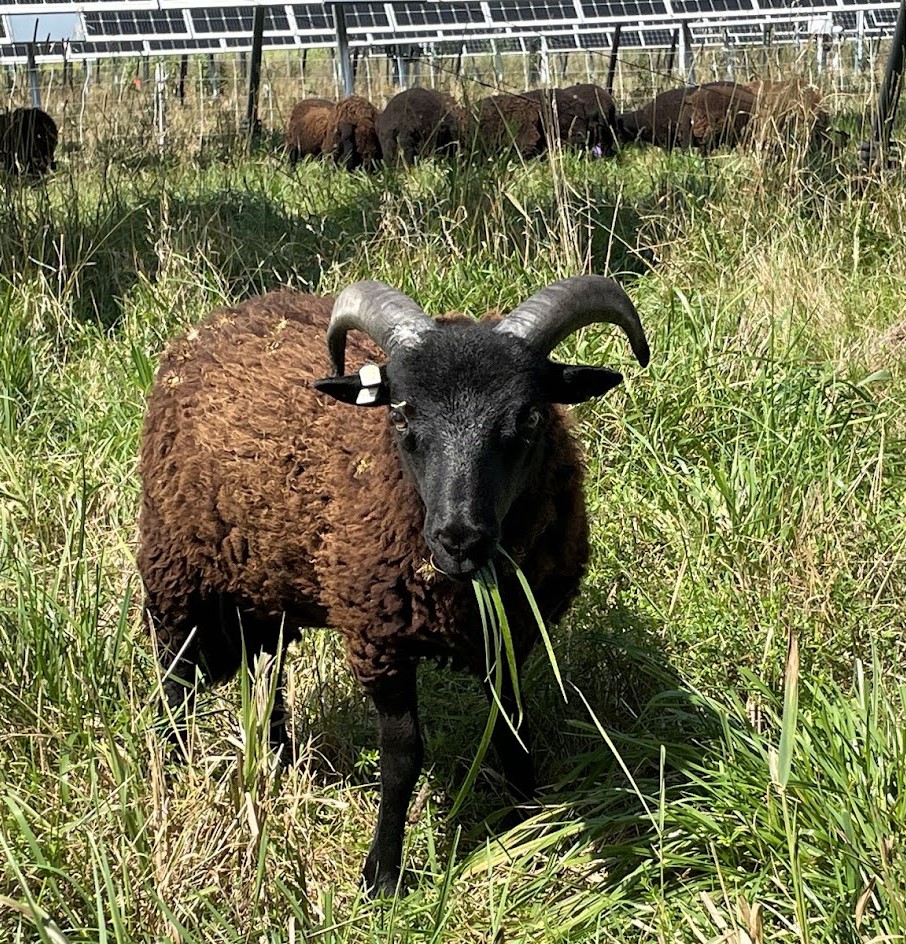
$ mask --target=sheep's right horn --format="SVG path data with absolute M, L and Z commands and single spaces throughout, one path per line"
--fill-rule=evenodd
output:
M 547 355 L 562 340 L 581 327 L 594 323 L 604 322 L 616 325 L 626 333 L 634 354 L 641 365 L 646 367 L 651 357 L 644 330 L 632 301 L 618 283 L 603 276 L 586 275 L 568 278 L 554 283 L 538 291 L 498 323 L 495 330 L 519 337 L 537 350 Z
M 334 376 L 343 376 L 345 362 L 345 342 L 348 331 L 359 330 L 366 334 L 390 357 L 398 347 L 411 345 L 434 327 L 434 322 L 411 298 L 380 281 L 359 281 L 345 288 L 336 299 L 327 331 L 327 344 Z

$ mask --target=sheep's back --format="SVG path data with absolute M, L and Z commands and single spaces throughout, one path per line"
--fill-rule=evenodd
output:
M 174 619 L 185 617 L 191 601 L 224 595 L 240 604 L 246 600 L 261 617 L 285 612 L 302 616 L 318 603 L 318 582 L 313 563 L 321 542 L 324 497 L 319 491 L 313 467 L 321 458 L 313 444 L 320 434 L 317 428 L 348 409 L 315 393 L 311 381 L 329 373 L 324 337 L 333 300 L 278 291 L 219 311 L 171 345 L 163 358 L 148 404 L 140 457 L 143 492 L 140 519 L 139 567 L 154 605 Z

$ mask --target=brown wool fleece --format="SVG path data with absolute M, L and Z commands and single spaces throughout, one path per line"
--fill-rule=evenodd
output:
M 464 131 L 466 121 L 465 110 L 449 95 L 432 89 L 412 88 L 401 92 L 391 98 L 377 119 L 377 131 L 385 161 L 393 162 L 401 155 L 406 156 L 410 151 L 415 156 L 427 156 L 437 151 L 447 151 L 458 146 Z
M 354 138 L 356 155 L 358 159 L 355 163 L 367 167 L 372 167 L 380 161 L 381 153 L 376 127 L 378 111 L 372 103 L 362 97 L 353 95 L 343 99 L 335 106 L 334 113 L 326 134 L 324 151 L 335 156 L 340 143 L 341 126 L 345 124 L 354 127 Z
M 351 671 L 365 688 L 422 658 L 436 658 L 484 675 L 484 647 L 472 589 L 433 571 L 422 533 L 424 512 L 421 500 L 402 468 L 386 410 L 350 407 L 317 394 L 311 382 L 330 373 L 324 338 L 333 300 L 280 290 L 219 311 L 170 345 L 162 360 L 148 404 L 139 460 L 143 484 L 138 562 L 161 647 L 176 652 L 195 627 L 199 649 L 223 647 L 223 606 L 242 611 L 247 647 L 254 651 L 256 631 L 272 639 L 282 626 L 287 641 L 308 625 L 330 625 L 342 634 Z M 542 444 L 548 458 L 504 521 L 502 543 L 523 566 L 545 620 L 558 620 L 576 593 L 588 556 L 588 531 L 582 487 L 583 466 L 563 411 L 547 409 Z M 516 579 L 500 565 L 501 586 L 520 660 L 537 640 L 537 630 Z M 379 355 L 370 344 L 348 337 L 349 371 Z
M 305 156 L 320 156 L 323 152 L 324 140 L 333 119 L 336 104 L 326 99 L 313 98 L 302 100 L 294 105 L 287 125 L 285 148 L 292 161 Z

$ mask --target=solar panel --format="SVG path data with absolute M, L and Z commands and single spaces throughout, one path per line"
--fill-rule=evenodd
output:
M 637 20 L 641 18 L 658 18 L 667 19 L 670 15 L 665 0 L 609 0 L 582 0 L 581 7 L 583 14 L 590 19 L 616 19 Z
M 177 35 L 191 36 L 183 11 L 173 10 L 140 11 L 125 10 L 88 13 L 84 14 L 85 33 L 88 38 L 99 36 L 115 37 L 122 36 L 139 36 L 146 37 L 154 35 L 170 36 Z

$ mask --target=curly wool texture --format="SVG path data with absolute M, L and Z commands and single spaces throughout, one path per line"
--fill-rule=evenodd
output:
M 197 626 L 194 642 L 224 678 L 239 665 L 224 662 L 223 649 L 242 650 L 236 639 L 224 641 L 224 609 L 241 610 L 247 648 L 274 640 L 281 630 L 288 641 L 307 625 L 328 625 L 341 632 L 351 670 L 366 689 L 422 658 L 438 658 L 484 675 L 484 643 L 471 588 L 433 573 L 422 533 L 424 512 L 420 497 L 403 471 L 386 410 L 348 407 L 317 394 L 311 381 L 329 373 L 324 338 L 333 300 L 283 291 L 214 312 L 203 324 L 172 343 L 163 359 L 149 401 L 139 460 L 143 485 L 138 563 L 161 647 L 175 653 Z M 548 408 L 540 443 L 547 460 L 504 520 L 502 543 L 523 566 L 545 620 L 556 621 L 576 594 L 589 552 L 580 457 L 562 411 Z M 537 639 L 537 628 L 514 576 L 500 572 L 518 656 L 525 656 Z M 350 336 L 347 346 L 351 369 L 376 356 L 375 348 Z
M 374 168 L 381 160 L 381 149 L 377 134 L 376 123 L 378 112 L 374 105 L 360 96 L 349 96 L 336 104 L 325 140 L 324 149 L 336 162 L 344 164 L 349 170 L 359 167 Z
M 522 93 L 524 97 L 534 100 L 540 106 L 543 126 L 548 148 L 557 142 L 566 147 L 582 147 L 587 144 L 589 136 L 589 123 L 585 103 L 581 98 L 558 89 L 537 89 Z
M 391 98 L 377 119 L 377 130 L 383 156 L 386 162 L 391 163 L 401 160 L 409 164 L 413 163 L 416 157 L 427 157 L 434 153 L 452 153 L 458 148 L 465 126 L 466 115 L 463 109 L 450 95 L 431 89 L 413 88 L 400 92 Z
M 511 151 L 526 159 L 538 156 L 545 150 L 545 137 L 542 125 L 541 107 L 536 100 L 515 94 L 499 94 L 482 99 L 478 105 L 476 146 L 486 153 L 497 154 Z
M 325 140 L 331 126 L 336 106 L 334 102 L 324 99 L 313 98 L 300 100 L 293 107 L 287 126 L 285 147 L 289 160 L 293 163 L 306 156 L 319 156 L 324 152 Z
M 55 167 L 54 156 L 58 140 L 58 131 L 55 121 L 47 112 L 37 108 L 17 108 L 11 112 L 0 115 L 0 165 L 7 173 L 38 177 Z
M 754 112 L 748 133 L 753 145 L 758 149 L 776 149 L 783 153 L 795 146 L 807 148 L 816 146 L 824 140 L 828 130 L 828 114 L 823 103 L 821 93 L 801 78 L 795 77 L 778 82 L 764 81 L 749 83 L 747 87 L 755 97 Z

